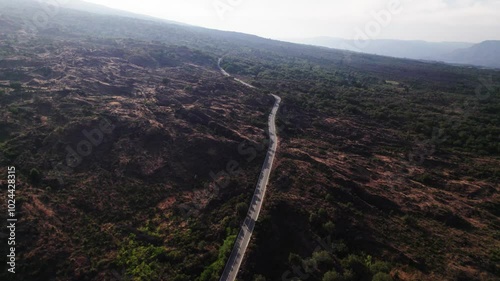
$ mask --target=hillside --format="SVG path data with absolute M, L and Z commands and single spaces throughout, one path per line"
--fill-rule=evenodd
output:
M 291 39 L 287 41 L 331 48 L 392 57 L 431 61 L 440 61 L 455 64 L 462 64 L 494 68 L 500 68 L 500 59 L 498 55 L 500 52 L 500 44 L 496 41 L 487 41 L 476 44 L 472 43 L 458 42 L 436 42 L 416 41 L 394 40 L 380 39 L 356 41 L 338 38 L 324 37 L 313 38 Z
M 242 280 L 374 280 L 497 280 L 499 259 L 500 105 L 500 71 L 392 58 L 275 41 L 249 35 L 120 15 L 120 12 L 90 13 L 88 9 L 61 9 L 41 26 L 28 20 L 41 9 L 38 2 L 27 0 L 13 1 L 0 0 L 0 167 L 17 167 L 17 272 L 14 278 L 6 270 L 6 247 L 1 247 L 4 259 L 0 280 L 137 280 L 218 281 L 254 190 L 267 149 L 267 118 L 274 104 L 273 93 L 283 98 L 277 117 L 279 143 L 266 197 L 238 278 Z M 258 88 L 251 89 L 220 73 L 216 62 L 223 56 L 223 69 Z M 7 169 L 0 168 L 0 186 L 7 191 Z M 4 246 L 9 233 L 0 233 Z M 6 200 L 1 200 L 1 210 L 7 210 Z M 2 212 L 0 219 L 6 221 L 7 212 Z
M 477 65 L 494 68 L 500 68 L 500 41 L 486 41 L 479 44 L 466 48 L 456 50 L 449 54 L 443 59 L 448 62 L 463 64 Z

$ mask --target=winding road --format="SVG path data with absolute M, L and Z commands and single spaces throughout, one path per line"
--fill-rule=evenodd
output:
M 224 76 L 231 77 L 235 80 L 244 85 L 251 88 L 256 89 L 256 87 L 241 80 L 237 78 L 233 77 L 221 67 L 220 63 L 222 62 L 222 58 L 219 58 L 218 61 L 218 66 Z M 275 97 L 276 99 L 276 96 Z
M 276 99 L 268 120 L 270 144 L 267 153 L 255 190 L 247 215 L 237 237 L 233 248 L 222 275 L 219 281 L 234 281 L 239 271 L 242 261 L 250 240 L 263 203 L 276 151 L 278 143 L 275 121 L 276 115 L 280 105 L 281 99 L 279 96 L 271 95 Z M 220 65 L 222 58 L 218 59 L 218 65 L 222 73 L 226 76 L 231 77 Z M 257 88 L 241 80 L 234 78 L 237 81 L 248 87 Z

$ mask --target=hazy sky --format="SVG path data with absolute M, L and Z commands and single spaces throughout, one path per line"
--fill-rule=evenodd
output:
M 490 39 L 500 40 L 500 0 L 300 0 L 85 0 L 115 8 L 205 27 L 243 32 L 276 39 L 289 38 L 300 38 L 320 36 L 328 36 L 352 39 L 357 37 L 401 39 L 414 39 L 432 41 L 458 41 L 477 42 Z

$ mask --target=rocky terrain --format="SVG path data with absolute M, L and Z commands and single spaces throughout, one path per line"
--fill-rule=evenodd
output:
M 30 49 L 30 43 L 16 45 L 15 53 L 2 61 L 1 66 L 4 77 L 21 73 L 19 89 L 6 88 L 1 98 L 3 165 L 14 165 L 28 177 L 19 181 L 18 200 L 23 222 L 20 229 L 22 262 L 19 270 L 34 278 L 51 278 L 62 272 L 71 276 L 87 276 L 98 270 L 102 275 L 102 265 L 114 260 L 124 236 L 134 232 L 140 240 L 157 242 L 171 239 L 170 235 L 181 235 L 187 230 L 175 221 L 209 214 L 216 205 L 218 209 L 237 194 L 251 194 L 263 157 L 267 114 L 274 100 L 243 87 L 218 72 L 214 59 L 184 47 L 167 47 L 139 41 L 56 42 L 51 48 Z M 162 50 L 179 57 L 167 67 L 147 54 L 139 54 L 145 50 L 153 52 Z M 221 234 L 217 230 L 221 218 L 206 223 L 212 234 L 204 233 L 202 240 L 215 241 Z M 249 155 L 237 151 L 255 147 L 254 161 L 247 161 Z M 231 160 L 239 164 L 238 173 L 226 170 Z M 162 238 L 147 234 L 154 224 Z M 210 250 L 211 241 L 200 251 Z M 198 202 L 189 200 L 196 194 Z M 33 170 L 41 174 L 35 178 Z M 177 244 L 172 242 L 172 252 Z
M 64 9 L 45 28 L 33 29 L 23 25 L 22 16 L 37 10 L 24 0 L 25 10 L 15 9 L 0 1 L 0 5 L 6 12 L 0 18 L 0 186 L 7 191 L 7 168 L 17 166 L 18 255 L 16 280 L 218 280 L 252 196 L 267 149 L 267 118 L 274 103 L 273 92 L 283 98 L 277 117 L 279 145 L 263 208 L 239 276 L 240 280 L 499 280 L 499 249 L 500 111 L 499 72 L 416 62 L 302 46 L 243 35 L 114 16 L 112 22 L 105 16 Z M 216 60 L 224 55 L 223 68 L 259 89 L 248 88 L 220 72 Z M 2 280 L 12 280 L 5 263 L 0 274 Z M 5 258 L 7 249 L 2 241 L 1 254 Z

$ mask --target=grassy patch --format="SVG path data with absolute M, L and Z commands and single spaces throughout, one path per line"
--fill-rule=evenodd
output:
M 229 235 L 224 241 L 222 246 L 220 247 L 218 255 L 217 260 L 210 265 L 204 270 L 200 276 L 199 281 L 214 281 L 219 280 L 221 274 L 224 268 L 226 262 L 231 252 L 233 246 L 236 239 L 237 235 Z
M 165 250 L 164 248 L 151 245 L 144 245 L 135 240 L 135 234 L 132 234 L 121 244 L 117 258 L 117 264 L 126 268 L 126 274 L 132 277 L 132 280 L 158 280 L 159 276 L 159 271 L 160 265 L 157 259 L 159 255 L 164 254 Z

